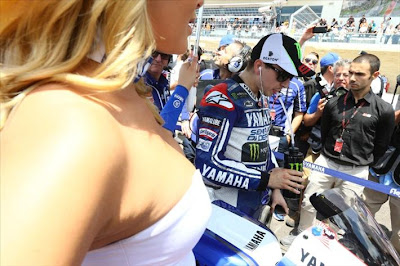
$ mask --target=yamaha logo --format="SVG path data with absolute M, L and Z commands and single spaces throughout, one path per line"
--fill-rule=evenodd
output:
M 179 100 L 175 100 L 173 103 L 173 105 L 175 108 L 179 108 L 179 107 L 181 103 Z

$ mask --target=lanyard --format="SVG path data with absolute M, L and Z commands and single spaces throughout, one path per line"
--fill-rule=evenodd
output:
M 278 99 L 279 95 L 279 93 L 277 93 L 275 99 L 273 101 L 271 109 L 273 109 L 276 101 Z
M 273 101 L 271 109 L 273 109 L 275 104 L 275 103 L 280 96 L 280 93 L 277 93 L 275 99 Z M 285 100 L 285 107 L 286 109 L 286 105 L 288 97 L 289 91 L 289 86 L 286 91 Z
M 342 115 L 342 132 L 340 138 L 341 140 L 345 129 L 350 122 L 351 118 L 352 120 L 356 114 L 363 105 L 364 107 L 365 101 L 362 102 L 353 113 L 352 115 L 346 123 L 345 118 L 346 110 L 345 112 L 346 107 L 347 99 L 349 92 L 345 94 L 344 103 Z

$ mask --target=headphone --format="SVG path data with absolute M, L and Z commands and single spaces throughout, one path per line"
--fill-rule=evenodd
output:
M 230 59 L 229 63 L 227 65 L 228 70 L 232 73 L 237 73 L 245 69 L 248 63 L 249 59 L 250 52 L 252 48 L 244 43 L 238 42 L 240 43 L 244 46 L 243 47 L 239 53 L 239 54 Z
M 259 71 L 259 77 L 261 89 L 260 92 L 262 97 L 264 95 L 263 91 L 262 76 L 261 78 L 262 72 L 262 67 L 260 66 L 258 67 Z

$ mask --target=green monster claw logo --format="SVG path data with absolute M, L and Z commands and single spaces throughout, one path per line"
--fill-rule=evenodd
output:
M 250 150 L 250 156 L 252 161 L 255 161 L 259 159 L 260 153 L 260 149 L 259 144 L 255 143 L 251 144 L 249 144 Z
M 299 43 L 297 42 L 295 42 L 296 49 L 297 49 L 298 57 L 301 61 L 302 56 L 301 47 Z
M 296 170 L 301 172 L 302 170 L 303 172 L 303 163 L 289 163 L 289 166 L 291 170 Z

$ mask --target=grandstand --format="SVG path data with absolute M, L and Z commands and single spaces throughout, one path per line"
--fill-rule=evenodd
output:
M 319 1 L 315 0 L 277 0 L 269 2 L 262 2 L 258 0 L 207 0 L 203 8 L 202 27 L 200 34 L 200 45 L 210 56 L 215 50 L 221 37 L 227 34 L 233 34 L 238 39 L 244 41 L 250 45 L 254 45 L 261 37 L 271 32 L 280 31 L 298 39 L 307 25 L 319 18 L 325 18 L 329 26 L 334 17 L 342 24 L 346 22 L 351 14 L 354 16 L 356 30 L 343 32 L 330 32 L 326 34 L 319 34 L 307 42 L 304 47 L 305 51 L 318 50 L 322 56 L 325 52 L 334 51 L 339 51 L 347 58 L 354 58 L 360 50 L 372 52 L 379 56 L 383 62 L 381 70 L 389 79 L 391 85 L 395 85 L 396 76 L 400 73 L 400 47 L 395 41 L 395 35 L 391 36 L 389 41 L 380 28 L 385 16 L 391 16 L 391 25 L 398 25 L 400 21 L 400 1 L 382 0 L 362 0 L 358 1 L 340 0 Z M 362 14 L 366 14 L 368 22 L 374 20 L 380 32 L 361 34 L 357 31 L 358 24 Z M 190 39 L 191 44 L 196 38 L 196 29 L 194 25 L 193 34 Z M 399 38 L 400 40 L 400 33 L 396 33 Z
M 338 0 L 325 1 L 307 0 L 303 1 L 289 0 L 277 0 L 269 2 L 259 2 L 255 0 L 232 0 L 228 1 L 224 0 L 209 0 L 204 4 L 202 24 L 202 36 L 211 36 L 218 37 L 228 34 L 238 35 L 238 38 L 253 38 L 257 39 L 269 32 L 275 32 L 277 27 L 283 26 L 288 28 L 285 33 L 293 35 L 297 32 L 301 32 L 308 24 L 313 22 L 317 18 L 325 18 L 328 24 L 335 18 L 341 22 L 345 22 L 350 15 L 349 11 L 361 14 L 369 14 L 368 19 L 374 20 L 378 26 L 384 19 L 383 15 L 393 14 L 392 19 L 392 24 L 397 25 L 400 21 L 400 3 L 393 6 L 393 2 L 399 1 L 381 0 L 364 0 L 360 1 Z M 351 34 L 340 38 L 331 38 L 331 41 L 338 41 L 352 42 L 360 40 L 352 38 Z M 361 41 L 363 42 L 372 43 L 376 42 L 375 37 L 367 34 L 362 37 L 372 37 Z M 292 18 L 298 11 L 302 10 L 303 14 L 297 14 L 297 19 Z M 358 22 L 359 18 L 355 17 L 355 21 Z M 373 10 L 368 7 L 374 6 Z M 307 9 L 303 10 L 306 5 Z
M 222 36 L 226 34 L 238 34 L 240 38 L 258 38 L 268 32 L 273 32 L 282 22 L 289 21 L 292 14 L 303 8 L 303 5 L 289 6 L 265 2 L 261 3 L 254 3 L 251 2 L 242 4 L 238 3 L 236 5 L 220 3 L 221 4 L 205 4 L 203 12 L 203 30 L 202 35 L 207 36 Z M 322 10 L 322 5 L 310 6 L 309 9 L 320 18 Z

